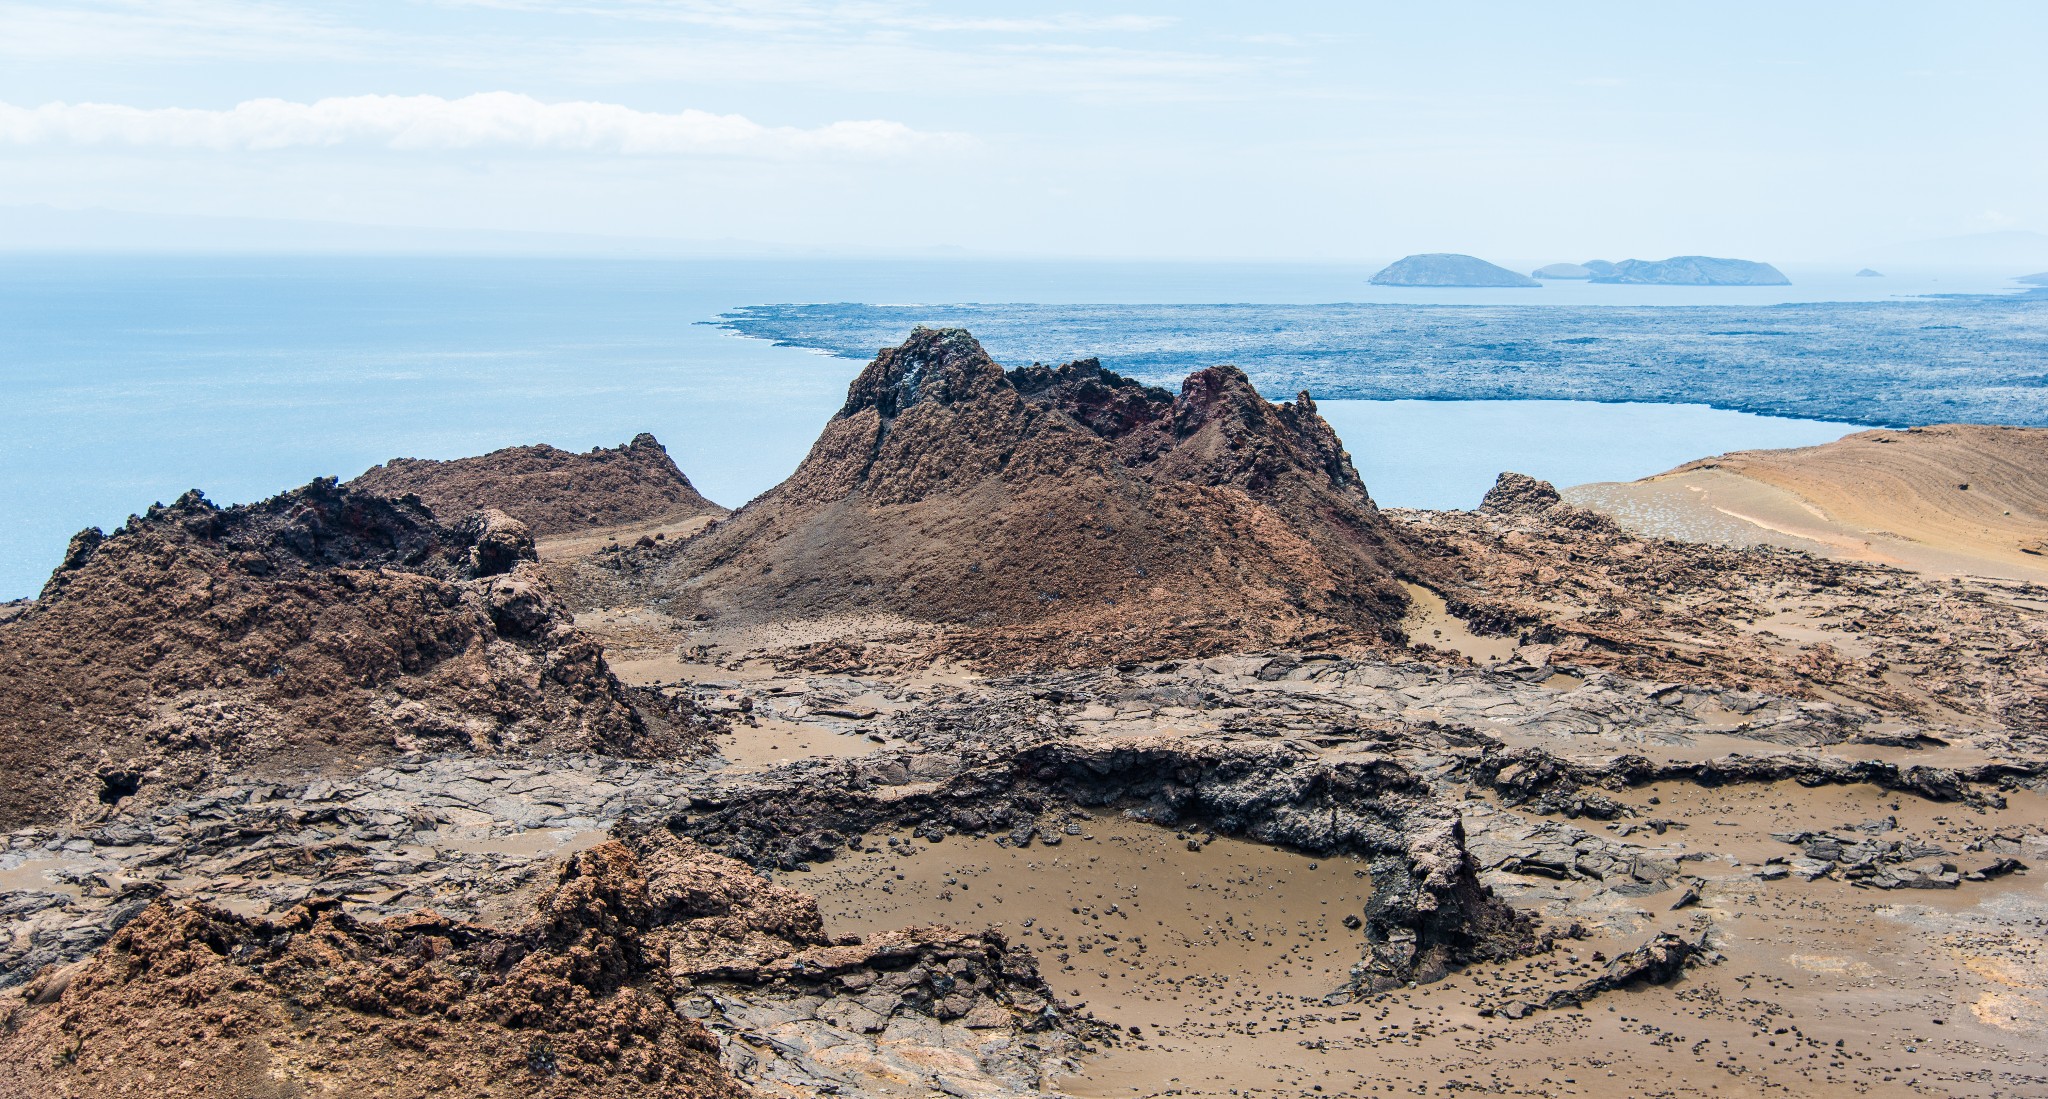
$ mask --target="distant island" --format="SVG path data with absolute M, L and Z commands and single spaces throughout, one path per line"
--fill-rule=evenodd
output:
M 2016 281 L 2023 284 L 2034 286 L 2048 286 L 2048 272 L 2042 272 L 2018 277 Z
M 1680 256 L 1661 261 L 1626 260 L 1611 264 L 1590 260 L 1585 266 L 1594 271 L 1592 282 L 1605 283 L 1707 286 L 1775 286 L 1790 285 L 1790 280 L 1770 264 L 1753 261 L 1701 256 Z
M 1876 277 L 1884 277 L 1882 273 L 1871 268 L 1865 267 L 1855 273 L 1855 277 L 1861 277 L 1865 278 Z
M 1534 278 L 1552 280 L 1580 280 L 1591 279 L 1594 275 L 1594 271 L 1585 265 L 1570 263 L 1553 263 L 1537 269 L 1531 273 Z
M 1433 253 L 1407 256 L 1391 264 L 1373 276 L 1369 282 L 1376 285 L 1429 287 L 1540 287 L 1536 280 L 1469 255 Z

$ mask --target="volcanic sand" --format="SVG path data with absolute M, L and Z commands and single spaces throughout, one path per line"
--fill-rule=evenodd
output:
M 1313 859 L 1242 840 L 1179 832 L 1111 815 L 1077 821 L 1081 833 L 1053 846 L 1014 847 L 967 839 L 933 846 L 904 832 L 786 883 L 817 893 L 831 932 L 864 934 L 906 924 L 939 922 L 962 928 L 993 926 L 1037 951 L 1046 979 L 1064 999 L 1130 1031 L 1127 1040 L 1061 1087 L 1080 1095 L 1126 1095 L 1131 1083 L 1186 1087 L 1191 1095 L 1233 1087 L 1257 1091 L 1274 1082 L 1262 1066 L 1293 1060 L 1298 1031 L 1272 1029 L 1336 987 L 1359 959 L 1364 932 L 1344 926 L 1344 917 L 1360 913 L 1371 888 L 1364 862 L 1351 857 Z M 1291 1074 L 1338 1092 L 1356 1090 L 1364 1078 L 1336 1064 L 1323 1064 Z
M 1970 425 L 1941 425 L 1900 431 L 1866 431 L 1815 447 L 1737 452 L 1697 461 L 1640 481 L 1581 485 L 1564 492 L 1570 502 L 1607 513 L 1637 534 L 1738 545 L 1777 545 L 1826 556 L 1887 564 L 1935 575 L 1982 575 L 2037 581 L 2048 578 L 2048 430 Z
M 865 933 L 912 922 L 999 929 L 1035 949 L 1054 991 L 1127 1034 L 1056 1086 L 1073 1096 L 1303 1096 L 1472 1093 L 1527 1096 L 2048 1095 L 2048 1073 L 2016 1074 L 2012 1066 L 2048 1039 L 2048 968 L 2037 935 L 2048 923 L 2048 890 L 2040 877 L 2016 876 L 1945 892 L 1863 890 L 1838 881 L 1758 880 L 1762 861 L 1798 853 L 1769 833 L 1891 826 L 1883 835 L 1944 845 L 1967 868 L 1992 859 L 1963 851 L 1989 815 L 2014 832 L 2039 833 L 2048 821 L 2048 797 L 2015 791 L 2005 811 L 1936 803 L 1866 785 L 1809 789 L 1787 782 L 1720 789 L 1665 782 L 1618 794 L 1641 815 L 1595 828 L 1644 830 L 1647 819 L 1668 821 L 1663 848 L 1701 888 L 1700 903 L 1675 910 L 1681 889 L 1628 898 L 1584 882 L 1508 878 L 1502 885 L 1516 905 L 1543 911 L 1553 929 L 1580 922 L 1583 937 L 1525 961 L 1457 971 L 1445 980 L 1355 1003 L 1323 1003 L 1358 959 L 1362 936 L 1342 921 L 1360 911 L 1372 887 L 1357 859 L 1312 857 L 1195 830 L 1178 832 L 1115 815 L 1074 818 L 1081 832 L 1050 848 L 955 837 L 934 845 L 906 833 L 872 836 L 865 850 L 780 880 L 817 895 L 832 933 Z M 1721 960 L 1670 985 L 1607 993 L 1582 1008 L 1540 1011 L 1514 1021 L 1491 1009 L 1588 979 L 1612 957 L 1664 931 L 1695 935 L 1711 922 Z M 1478 796 L 1471 812 L 1518 813 Z
M 1410 610 L 1400 625 L 1411 643 L 1460 653 L 1482 665 L 1510 659 L 1518 646 L 1518 639 L 1512 636 L 1488 637 L 1474 633 L 1467 623 L 1451 614 L 1444 596 L 1420 585 L 1405 582 L 1401 585 L 1410 598 Z

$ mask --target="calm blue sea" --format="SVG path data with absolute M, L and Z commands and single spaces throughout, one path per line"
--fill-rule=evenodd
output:
M 252 500 L 320 475 L 350 476 L 390 456 L 452 457 L 538 440 L 573 449 L 616 444 L 651 429 L 708 496 L 737 505 L 787 474 L 839 402 L 860 361 L 742 336 L 716 323 L 719 316 L 762 304 L 980 302 L 1071 305 L 1244 303 L 1283 306 L 1376 300 L 1396 305 L 1551 304 L 1574 307 L 1733 304 L 1752 308 L 1790 300 L 1868 300 L 1936 288 L 1930 280 L 1885 283 L 1794 270 L 1792 291 L 1559 286 L 1533 291 L 1409 291 L 1366 287 L 1372 267 L 787 260 L 662 260 L 0 256 L 0 384 L 9 412 L 0 441 L 0 599 L 34 594 L 76 529 L 119 524 L 128 514 L 197 486 L 222 503 Z M 1641 476 L 1708 452 L 1832 439 L 1855 425 L 1762 417 L 1675 402 L 1330 401 L 1329 410 L 1379 499 L 1392 505 L 1471 506 L 1498 469 L 1515 468 L 1564 483 Z M 1939 290 L 2004 290 L 1997 276 L 1948 277 Z M 1096 350 L 1113 360 L 1119 333 L 1110 329 Z

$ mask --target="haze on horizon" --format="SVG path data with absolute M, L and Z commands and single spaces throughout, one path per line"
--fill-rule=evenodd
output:
M 1464 251 L 1508 262 L 1705 253 L 1775 260 L 1858 259 L 1904 240 L 2048 229 L 2048 7 L 2036 3 L 1651 6 L 1131 3 L 1079 6 L 777 0 L 434 0 L 282 5 L 254 0 L 0 0 L 0 201 L 18 227 L 39 208 L 119 211 L 159 218 L 255 218 L 488 231 L 747 242 L 793 248 L 1129 257 L 1351 260 L 1420 251 Z

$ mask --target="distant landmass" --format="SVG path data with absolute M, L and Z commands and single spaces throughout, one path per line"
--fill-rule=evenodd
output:
M 1790 285 L 1790 280 L 1771 264 L 1753 261 L 1702 256 L 1679 256 L 1662 261 L 1626 260 L 1611 265 L 1612 273 L 1595 274 L 1592 281 L 1610 283 L 1703 286 L 1775 286 Z
M 1614 262 L 1596 259 L 1586 261 L 1580 265 L 1592 273 L 1592 277 L 1597 279 L 1610 277 L 1616 274 L 1617 266 Z
M 1855 277 L 1883 277 L 1882 273 L 1871 268 L 1865 267 L 1856 272 Z
M 2023 284 L 2035 286 L 2048 286 L 2048 271 L 2019 277 L 2015 281 Z
M 1532 272 L 1533 277 L 1539 279 L 1568 280 L 1580 280 L 1593 278 L 1594 271 L 1585 265 L 1570 263 L 1553 263 L 1540 268 Z
M 1373 400 L 1587 400 L 1701 404 L 1750 413 L 1899 427 L 1959 421 L 2048 427 L 2048 379 L 2039 350 L 2048 343 L 2048 310 L 2024 293 L 1899 301 L 1717 306 L 1409 305 L 1379 303 L 1199 305 L 1146 304 L 760 305 L 722 314 L 723 325 L 748 336 L 863 361 L 914 324 L 969 327 L 1000 362 L 1062 362 L 1093 353 L 1112 371 L 1153 384 L 1178 384 L 1190 370 L 1225 361 L 1243 368 L 1262 393 Z
M 1372 277 L 1370 282 L 1379 285 L 1432 287 L 1535 287 L 1541 285 L 1536 280 L 1472 256 L 1459 254 L 1431 253 L 1407 256 L 1386 267 Z

